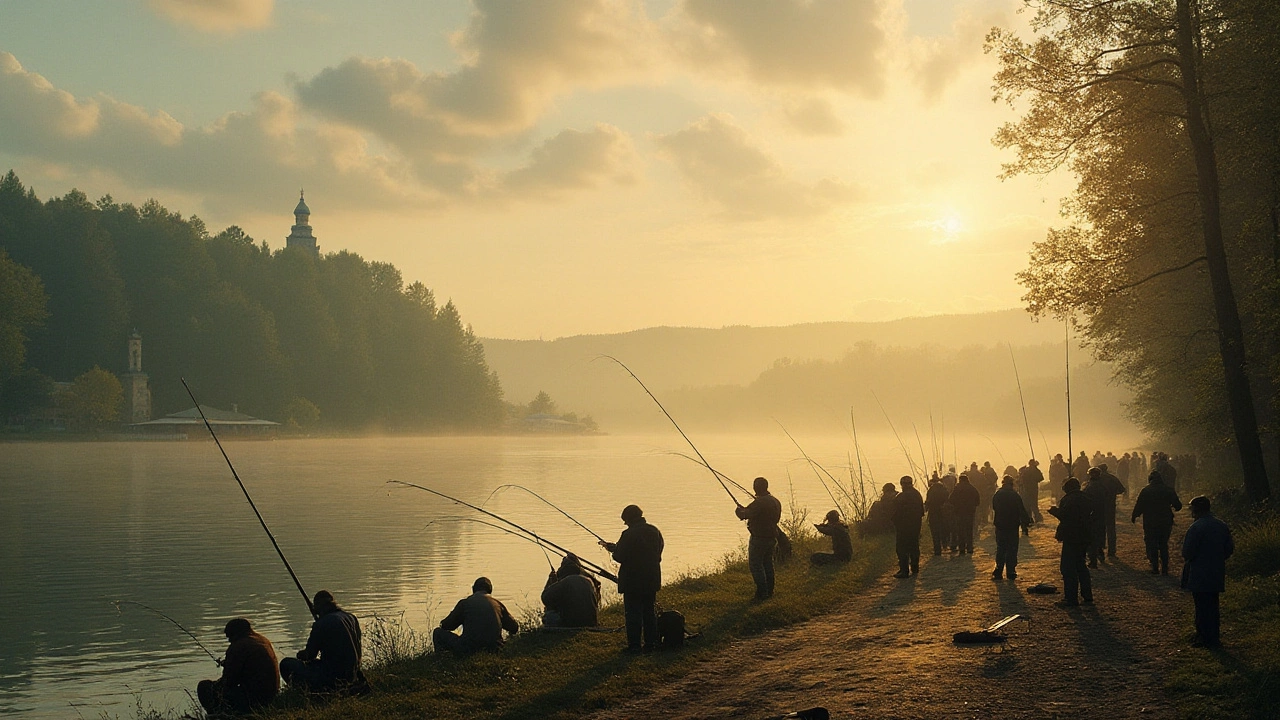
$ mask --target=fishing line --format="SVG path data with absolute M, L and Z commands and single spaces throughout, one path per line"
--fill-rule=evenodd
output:
M 201 642 L 197 636 L 173 618 L 160 610 L 137 601 L 125 600 L 116 600 L 111 602 L 116 608 L 118 613 L 122 613 L 121 604 L 127 604 L 134 605 L 150 612 L 164 619 L 176 627 L 193 640 L 200 649 L 207 655 L 219 666 L 223 666 L 223 660 L 219 658 L 215 655 Z
M 558 512 L 582 529 L 594 537 L 601 542 L 606 542 L 604 538 L 579 521 L 561 508 L 534 491 L 522 485 L 514 484 L 506 484 L 495 488 L 481 505 L 482 506 L 488 503 L 496 494 L 506 489 L 518 489 L 523 491 L 537 499 Z
M 1024 423 L 1026 430 L 1029 447 L 1031 454 L 1031 459 L 1035 460 L 1035 454 L 1030 431 L 1022 388 L 1013 350 L 1011 343 L 1007 343 L 1009 350 L 1017 384 Z
M 318 617 L 312 602 L 269 528 L 243 483 L 218 438 L 198 401 L 184 378 L 179 378 L 196 407 L 208 431 L 214 440 L 235 479 L 258 519 L 304 600 L 313 619 Z
M 464 517 L 460 516 L 458 517 L 449 517 L 431 521 L 423 529 L 437 522 L 472 522 L 487 526 L 513 536 L 536 544 L 542 552 L 549 566 L 553 571 L 556 569 L 548 554 L 547 547 L 537 540 L 504 527 L 478 518 Z

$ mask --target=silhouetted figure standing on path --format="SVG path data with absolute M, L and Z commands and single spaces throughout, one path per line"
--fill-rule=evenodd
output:
M 992 579 L 1000 579 L 1005 572 L 1011 581 L 1017 577 L 1016 568 L 1018 559 L 1019 539 L 1019 529 L 1028 534 L 1031 519 L 1026 510 L 1024 502 L 1015 489 L 1015 479 L 1011 476 L 1005 476 L 1001 487 L 994 495 L 991 501 L 996 544 L 996 565 Z
M 664 547 L 664 540 L 659 530 L 644 519 L 642 509 L 633 504 L 623 509 L 621 518 L 627 526 L 616 543 L 600 543 L 619 564 L 618 589 L 623 596 L 625 622 L 629 653 L 656 649 L 659 640 L 655 607 L 656 595 L 661 585 L 661 558 Z
M 1073 462 L 1070 468 L 1070 473 L 1069 477 L 1073 477 L 1082 482 L 1087 478 L 1088 472 L 1091 466 L 1090 462 L 1085 452 L 1083 449 Z
M 913 479 L 909 476 L 903 476 L 900 480 L 901 491 L 894 500 L 893 519 L 896 536 L 895 547 L 899 564 L 899 572 L 893 577 L 906 578 L 918 573 L 920 552 L 919 539 L 924 513 L 924 501 L 920 494 L 913 486 Z
M 1175 467 L 1171 464 L 1168 454 L 1161 452 L 1156 452 L 1152 467 L 1152 471 L 1160 474 L 1166 486 L 1176 492 L 1178 489 L 1178 473 Z
M 774 591 L 774 551 L 777 544 L 778 526 L 781 516 L 781 502 L 768 492 L 768 479 L 758 476 L 753 483 L 755 498 L 748 506 L 735 508 L 735 516 L 746 521 L 749 534 L 748 555 L 749 566 L 755 585 L 755 601 L 762 601 L 772 596 Z
M 811 557 L 811 565 L 825 565 L 847 563 L 852 559 L 852 546 L 848 526 L 841 521 L 838 510 L 831 510 L 826 515 L 822 524 L 815 524 L 815 528 L 822 534 L 831 537 L 833 553 L 814 553 Z
M 950 546 L 949 529 L 948 505 L 949 493 L 946 487 L 936 475 L 931 479 L 925 498 L 925 504 L 928 514 L 928 519 L 933 545 L 933 554 L 937 556 L 941 555 L 943 548 Z
M 1039 462 L 1033 458 L 1029 460 L 1027 466 L 1019 470 L 1020 493 L 1029 514 L 1035 522 L 1043 522 L 1043 517 L 1038 507 L 1039 501 L 1039 486 L 1044 480 L 1043 472 L 1038 468 Z
M 1100 472 L 1100 480 L 1103 486 L 1105 502 L 1102 506 L 1107 558 L 1117 558 L 1117 530 L 1116 526 L 1117 504 L 1118 495 L 1128 496 L 1128 488 L 1117 476 L 1109 472 L 1109 464 L 1103 464 L 1098 468 Z
M 988 460 L 980 470 L 980 481 L 974 485 L 978 488 L 981 501 L 978 511 L 979 525 L 986 525 L 989 519 L 991 499 L 1000 487 L 1000 479 Z
M 360 667 L 362 652 L 360 624 L 355 616 L 336 605 L 333 595 L 328 590 L 321 590 L 313 597 L 313 607 L 317 617 L 312 626 L 306 647 L 293 658 L 286 658 L 280 662 L 281 677 L 291 686 L 301 687 L 314 692 L 325 692 L 353 684 L 363 679 Z
M 1143 520 L 1143 531 L 1146 554 L 1150 564 L 1152 574 L 1168 574 L 1169 558 L 1169 541 L 1174 521 L 1174 512 L 1182 510 L 1182 503 L 1176 492 L 1167 486 L 1158 472 L 1152 472 L 1148 478 L 1148 484 L 1139 494 L 1132 509 L 1131 522 L 1136 522 L 1140 516 Z
M 1060 452 L 1051 460 L 1049 468 L 1049 474 L 1050 494 L 1055 504 L 1060 500 L 1062 493 L 1061 487 L 1063 482 L 1071 476 L 1070 468 L 1067 464 Z
M 1211 514 L 1210 498 L 1198 496 L 1189 503 L 1194 521 L 1185 535 L 1182 552 L 1184 564 L 1182 587 L 1192 593 L 1195 607 L 1196 638 L 1193 644 L 1214 649 L 1220 645 L 1220 595 L 1225 589 L 1225 561 L 1233 554 L 1234 546 L 1229 527 Z
M 1086 554 L 1092 539 L 1091 526 L 1095 511 L 1090 499 L 1081 491 L 1079 481 L 1070 477 L 1063 485 L 1064 495 L 1058 506 L 1049 508 L 1049 512 L 1060 521 L 1054 537 L 1061 543 L 1060 570 L 1063 578 L 1064 598 L 1060 604 L 1069 607 L 1078 606 L 1081 600 L 1086 603 L 1093 603 L 1091 578 L 1086 561 Z
M 1097 568 L 1100 560 L 1105 562 L 1105 538 L 1106 532 L 1104 508 L 1108 500 L 1107 495 L 1108 491 L 1101 477 L 1101 469 L 1093 466 L 1088 472 L 1087 478 L 1081 490 L 1089 498 L 1095 510 L 1090 523 L 1090 541 L 1087 552 L 1089 568 Z
M 503 603 L 492 597 L 493 583 L 486 577 L 479 577 L 473 582 L 471 595 L 459 601 L 433 632 L 432 641 L 437 652 L 450 651 L 457 655 L 467 655 L 482 651 L 497 652 L 504 646 L 503 630 L 513 635 L 519 631 L 519 626 Z M 461 636 L 453 633 L 459 627 L 463 627 Z
M 222 675 L 217 681 L 203 680 L 197 684 L 197 697 L 201 705 L 212 715 L 220 713 L 247 714 L 270 703 L 279 692 L 280 678 L 275 651 L 269 640 L 253 630 L 249 621 L 243 618 L 234 618 L 226 624 L 224 631 L 229 643 L 222 665 Z
M 981 503 L 981 499 L 978 491 L 972 484 L 967 474 L 961 474 L 956 487 L 951 493 L 949 501 L 955 514 L 955 530 L 958 537 L 959 554 L 972 554 L 976 510 Z

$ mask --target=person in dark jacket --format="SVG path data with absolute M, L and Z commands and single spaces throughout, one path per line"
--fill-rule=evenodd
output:
M 651 651 L 657 648 L 659 640 L 655 608 L 656 594 L 661 586 L 661 563 L 664 541 L 660 531 L 645 520 L 642 509 L 635 505 L 629 505 L 622 511 L 621 518 L 627 526 L 616 543 L 600 542 L 601 546 L 610 552 L 614 560 L 619 563 L 618 590 L 623 596 L 625 625 L 629 652 Z
M 552 571 L 542 592 L 541 599 L 546 609 L 543 618 L 543 626 L 572 628 L 585 627 L 594 627 L 598 625 L 598 610 L 600 602 L 600 582 L 584 572 L 579 558 L 570 552 L 563 559 L 558 570 Z
M 200 703 L 211 715 L 220 713 L 247 714 L 268 705 L 279 692 L 280 674 L 274 649 L 269 640 L 253 630 L 249 621 L 243 618 L 234 618 L 226 624 L 224 631 L 229 643 L 222 665 L 222 676 L 217 680 L 201 680 L 197 686 L 197 697 Z
M 1033 458 L 1028 461 L 1028 464 L 1019 470 L 1019 477 L 1020 493 L 1029 514 L 1035 522 L 1043 522 L 1043 517 L 1039 509 L 1039 486 L 1044 480 L 1043 472 L 1039 468 L 1039 462 Z
M 1055 505 L 1060 500 L 1062 483 L 1071 476 L 1071 470 L 1060 452 L 1050 462 L 1048 477 L 1050 491 L 1052 499 Z
M 868 511 L 866 518 L 858 523 L 858 532 L 860 537 L 887 534 L 894 531 L 893 518 L 893 509 L 897 491 L 893 483 L 885 483 L 880 498 L 874 501 Z
M 996 565 L 992 575 L 993 579 L 999 580 L 1005 572 L 1010 580 L 1016 579 L 1019 543 L 1019 531 L 1028 532 L 1031 520 L 1024 503 L 1015 488 L 1015 479 L 1011 476 L 1006 475 L 1002 482 L 1002 486 L 994 495 L 991 502 L 996 545 Z
M 498 652 L 504 644 L 503 630 L 512 635 L 519 631 L 519 625 L 502 603 L 491 596 L 493 589 L 492 582 L 486 577 L 478 577 L 472 585 L 472 595 L 460 600 L 433 632 L 432 639 L 436 652 L 448 651 L 461 656 L 481 651 Z M 452 632 L 462 626 L 461 636 Z
M 951 510 L 948 504 L 949 494 L 948 490 L 935 473 L 929 482 L 929 486 L 925 498 L 925 505 L 928 515 L 928 520 L 933 546 L 933 554 L 937 556 L 941 555 L 943 547 L 950 547 L 950 529 L 951 521 L 950 514 Z
M 306 647 L 297 653 L 297 658 L 286 658 L 280 662 L 281 677 L 291 686 L 300 687 L 317 692 L 329 691 L 363 681 L 361 670 L 362 646 L 360 625 L 355 616 L 340 608 L 329 591 L 321 590 L 314 595 L 313 608 L 317 618 L 312 626 Z
M 959 476 L 956 487 L 951 493 L 949 499 L 954 515 L 954 526 L 958 539 L 958 553 L 963 554 L 973 554 L 973 539 L 976 511 L 981 502 L 980 494 L 972 484 L 967 473 Z
M 1178 488 L 1178 470 L 1173 466 L 1167 453 L 1158 452 L 1153 454 L 1154 459 L 1151 470 L 1160 474 L 1163 480 L 1165 485 L 1176 492 Z
M 1098 468 L 1103 490 L 1104 502 L 1102 506 L 1106 548 L 1106 555 L 1110 558 L 1117 558 L 1117 530 L 1116 526 L 1117 506 L 1117 499 L 1119 495 L 1128 496 L 1128 489 L 1121 479 L 1109 471 L 1109 465 L 1105 463 Z
M 1194 600 L 1196 637 L 1193 644 L 1214 649 L 1220 645 L 1220 595 L 1225 589 L 1225 561 L 1234 553 L 1234 544 L 1229 527 L 1211 514 L 1211 503 L 1208 497 L 1200 496 L 1193 499 L 1190 504 L 1192 515 L 1195 519 L 1185 535 L 1182 551 L 1184 562 L 1182 587 L 1191 592 Z
M 893 577 L 906 578 L 919 573 L 919 537 L 924 514 L 924 502 L 922 496 L 913 486 L 913 479 L 909 476 L 903 476 L 900 480 L 901 491 L 894 500 L 893 513 L 893 520 L 896 538 L 895 547 L 899 563 L 899 572 Z
M 755 585 L 755 601 L 762 601 L 772 596 L 774 591 L 774 552 L 777 544 L 778 526 L 782 511 L 780 501 L 768 492 L 768 479 L 758 476 L 753 482 L 754 500 L 748 505 L 735 508 L 735 514 L 739 519 L 746 520 L 749 535 L 748 550 L 748 561 Z
M 980 470 L 977 478 L 971 478 L 974 485 L 978 490 L 981 500 L 978 509 L 978 524 L 983 527 L 990 521 L 990 503 L 991 499 L 1000 487 L 1000 480 L 995 470 L 987 460 Z
M 1168 574 L 1169 560 L 1169 541 L 1174 521 L 1174 513 L 1182 509 L 1182 503 L 1176 492 L 1165 484 L 1160 473 L 1152 471 L 1148 478 L 1148 484 L 1139 494 L 1134 504 L 1130 521 L 1136 523 L 1138 518 L 1142 516 L 1144 543 L 1152 574 Z
M 1090 526 L 1090 540 L 1087 552 L 1088 563 L 1090 568 L 1097 568 L 1100 561 L 1105 562 L 1105 534 L 1104 507 L 1108 500 L 1108 490 L 1101 479 L 1101 472 L 1099 467 L 1091 467 L 1081 491 L 1090 499 L 1094 510 Z
M 1061 543 L 1060 570 L 1063 578 L 1064 598 L 1060 604 L 1067 607 L 1077 606 L 1080 602 L 1093 603 L 1091 579 L 1085 556 L 1092 539 L 1092 524 L 1095 511 L 1091 500 L 1081 491 L 1079 481 L 1071 477 L 1063 485 L 1064 494 L 1058 506 L 1049 508 L 1049 512 L 1058 519 L 1059 524 L 1054 537 Z
M 1082 450 L 1078 456 L 1074 460 L 1070 468 L 1070 477 L 1073 477 L 1082 483 L 1086 477 L 1091 466 L 1087 453 Z
M 825 565 L 847 563 L 852 559 L 852 546 L 848 526 L 842 522 L 838 510 L 831 510 L 826 515 L 822 524 L 815 524 L 815 528 L 822 534 L 831 537 L 833 553 L 815 553 L 811 555 L 811 565 Z

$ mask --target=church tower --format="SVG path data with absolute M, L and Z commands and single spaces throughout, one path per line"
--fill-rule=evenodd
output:
M 292 226 L 290 235 L 286 239 L 286 248 L 298 247 L 306 250 L 317 258 L 319 254 L 319 248 L 316 237 L 312 234 L 312 229 L 309 222 L 310 211 L 304 200 L 304 195 L 300 190 L 300 199 L 294 211 L 296 223 Z
M 142 371 L 142 339 L 140 334 L 135 328 L 129 336 L 128 347 L 128 372 L 121 376 L 129 411 L 129 423 L 148 422 L 151 418 L 151 399 L 148 382 L 148 375 Z

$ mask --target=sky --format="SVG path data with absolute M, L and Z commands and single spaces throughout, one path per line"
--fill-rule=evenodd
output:
M 992 101 L 993 60 L 982 52 L 983 37 L 994 26 L 1026 28 L 1016 0 L 338 0 L 44 0 L 38 3 L 0 2 L 0 172 L 11 167 L 42 199 L 76 190 L 138 204 L 154 197 L 174 211 L 201 217 L 213 233 L 233 224 L 275 248 L 283 246 L 301 188 L 323 253 L 346 250 L 399 267 L 407 282 L 421 280 L 485 337 L 550 338 L 656 326 L 779 325 L 983 311 L 1019 306 L 1022 291 L 1013 277 L 1058 214 L 1070 177 L 999 178 L 1002 164 L 1014 158 L 990 143 L 999 125 L 1016 119 L 1016 109 Z

